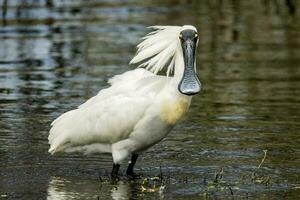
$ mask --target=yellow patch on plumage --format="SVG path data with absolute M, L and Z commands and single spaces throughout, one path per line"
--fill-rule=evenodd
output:
M 185 113 L 187 111 L 189 106 L 189 102 L 186 100 L 181 100 L 179 101 L 173 102 L 163 101 L 161 105 L 160 115 L 162 120 L 169 124 L 175 124 Z

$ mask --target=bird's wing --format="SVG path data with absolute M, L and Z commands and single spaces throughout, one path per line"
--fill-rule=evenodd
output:
M 127 79 L 128 77 L 121 75 L 112 81 L 112 86 L 99 92 L 96 96 L 92 98 L 82 105 L 77 109 L 65 113 L 53 121 L 48 139 L 51 146 L 48 152 L 55 153 L 71 146 L 77 146 L 95 143 L 113 143 L 128 137 L 134 127 L 144 114 L 146 110 L 152 102 L 155 97 L 162 88 L 166 81 L 165 77 L 151 76 L 145 73 L 144 78 L 140 78 L 137 80 Z
M 137 68 L 137 69 L 125 72 L 125 73 L 118 75 L 116 75 L 108 80 L 108 82 L 110 85 L 114 85 L 122 83 L 130 82 L 135 81 L 137 81 L 144 78 L 149 77 L 155 76 L 154 74 L 142 68 Z
M 136 91 L 140 88 L 144 86 L 140 82 L 147 78 L 148 78 L 152 77 L 154 85 L 155 84 L 159 84 L 159 78 L 155 78 L 156 76 L 152 73 L 144 69 L 140 68 L 134 70 L 123 73 L 124 74 L 117 75 L 111 78 L 108 82 L 111 86 L 111 87 L 104 89 L 103 89 L 95 96 L 91 98 L 81 105 L 78 107 L 81 108 L 85 107 L 104 100 L 110 97 L 121 94 Z

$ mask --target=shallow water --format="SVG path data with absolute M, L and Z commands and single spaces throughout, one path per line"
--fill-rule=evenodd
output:
M 151 0 L 146 3 L 136 0 L 63 1 L 59 0 L 1 0 L 0 53 L 0 199 L 105 199 L 226 199 L 230 198 L 275 199 L 299 199 L 300 195 L 300 59 L 300 21 L 298 12 L 291 14 L 284 1 L 186 1 L 175 0 L 165 1 Z M 60 114 L 77 106 L 106 86 L 106 81 L 112 76 L 134 68 L 127 64 L 134 54 L 135 46 L 147 31 L 146 27 L 154 24 L 193 24 L 198 28 L 200 37 L 198 52 L 198 70 L 203 87 L 202 93 L 194 98 L 188 117 L 172 131 L 166 139 L 149 150 L 140 157 L 137 164 L 137 171 L 142 174 L 142 179 L 130 183 L 123 175 L 117 184 L 112 184 L 108 177 L 111 167 L 111 156 L 104 155 L 83 156 L 79 154 L 52 156 L 48 154 L 47 138 L 50 124 Z M 264 156 L 264 150 L 267 150 L 265 159 L 258 170 L 259 165 Z M 125 164 L 120 173 L 124 174 Z M 300 8 L 299 1 L 295 8 Z

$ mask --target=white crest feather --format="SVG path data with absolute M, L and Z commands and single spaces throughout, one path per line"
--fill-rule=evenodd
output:
M 138 48 L 137 53 L 134 57 L 129 63 L 132 64 L 139 63 L 145 61 L 137 67 L 144 67 L 148 70 L 155 74 L 156 74 L 160 71 L 165 67 L 167 67 L 167 77 L 174 69 L 176 52 L 181 49 L 180 43 L 178 38 L 181 31 L 185 29 L 192 29 L 197 30 L 192 26 L 187 25 L 185 26 L 153 26 L 148 28 L 156 29 L 152 32 L 151 32 L 141 39 L 144 40 L 136 47 Z

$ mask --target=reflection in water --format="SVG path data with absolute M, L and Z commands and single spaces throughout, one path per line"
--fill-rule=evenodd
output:
M 47 191 L 47 200 L 56 200 L 79 199 L 104 199 L 123 200 L 136 199 L 140 196 L 143 196 L 143 192 L 141 189 L 141 183 L 135 182 L 131 182 L 126 180 L 124 181 L 118 181 L 117 183 L 111 184 L 110 180 L 104 181 L 81 180 L 79 183 L 77 179 L 71 178 L 68 179 L 59 177 L 51 177 L 49 183 Z M 158 197 L 163 198 L 163 194 L 161 190 L 160 192 L 155 192 L 158 194 L 153 194 L 154 196 L 159 195 Z M 110 189 L 110 194 L 106 192 Z
M 116 0 L 74 1 L 52 0 L 1 0 L 0 17 L 0 155 L 1 191 L 11 199 L 44 199 L 47 191 L 49 199 L 72 197 L 81 199 L 102 197 L 108 199 L 120 197 L 131 198 L 153 198 L 158 193 L 140 192 L 140 183 L 121 182 L 117 185 L 112 185 L 108 182 L 100 184 L 97 177 L 109 174 L 111 163 L 111 157 L 96 155 L 87 157 L 75 154 L 49 157 L 47 139 L 50 122 L 63 112 L 74 108 L 106 86 L 107 78 L 133 68 L 127 64 L 133 55 L 140 36 L 145 34 L 147 26 L 157 24 L 193 24 L 199 29 L 198 67 L 203 89 L 202 94 L 195 97 L 187 120 L 172 131 L 168 138 L 143 155 L 136 168 L 147 176 L 157 176 L 160 165 L 164 174 L 172 183 L 166 183 L 165 199 L 183 198 L 192 199 L 204 195 L 220 197 L 228 194 L 227 190 L 216 193 L 209 190 L 209 181 L 213 181 L 216 172 L 224 168 L 223 180 L 231 184 L 234 195 L 243 198 L 249 197 L 284 198 L 296 199 L 299 195 L 300 165 L 299 133 L 300 123 L 300 26 L 299 11 L 300 1 L 275 0 L 231 1 L 217 0 L 213 1 L 183 0 L 154 0 L 144 1 L 134 0 L 120 1 Z M 249 177 L 262 159 L 264 149 L 268 149 L 268 155 L 260 172 L 271 178 L 270 185 L 253 183 Z
M 63 200 L 70 199 L 70 197 L 79 195 L 77 194 L 79 193 L 75 194 L 72 191 L 71 196 L 69 192 L 61 189 L 61 188 L 65 186 L 65 180 L 57 177 L 51 177 L 49 184 L 47 193 L 48 193 L 47 199 L 50 200 Z
M 124 182 L 120 181 L 121 182 L 118 182 L 116 186 L 112 188 L 111 193 L 111 195 L 112 199 L 117 200 L 119 200 L 130 199 L 130 195 L 131 196 L 129 192 L 130 192 L 129 186 L 128 182 L 126 185 Z
M 100 195 L 101 199 L 105 199 L 105 196 L 102 196 L 100 192 L 99 187 L 100 182 L 83 180 L 80 181 L 72 178 L 68 179 L 60 177 L 51 177 L 49 183 L 47 191 L 47 200 L 57 200 L 78 199 L 97 199 Z

